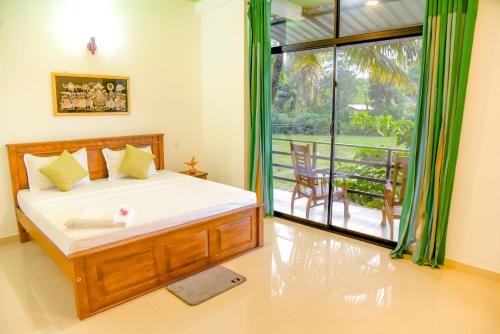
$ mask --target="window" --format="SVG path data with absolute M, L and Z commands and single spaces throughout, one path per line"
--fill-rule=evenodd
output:
M 334 19 L 334 6 L 332 1 L 318 0 L 309 1 L 307 0 L 274 0 L 272 3 L 273 14 L 271 20 L 272 42 L 272 46 L 290 45 L 319 40 L 332 38 L 334 29 L 333 25 Z
M 339 36 L 345 36 L 376 32 L 393 29 L 409 27 L 422 24 L 425 11 L 425 0 L 344 0 L 340 2 L 340 9 Z
M 426 0 L 341 0 L 337 3 L 318 0 L 273 0 L 272 32 L 273 50 L 272 75 L 273 185 L 276 212 L 331 229 L 354 234 L 380 243 L 393 244 L 396 240 L 397 220 L 392 224 L 381 225 L 386 180 L 390 178 L 394 159 L 408 154 L 417 99 L 422 25 Z M 347 196 L 342 195 L 347 187 Z
M 273 55 L 272 115 L 273 149 L 274 178 L 273 182 L 276 205 L 280 210 L 290 211 L 290 196 L 296 183 L 291 156 L 291 143 L 301 144 L 315 137 L 319 141 L 311 147 L 313 157 L 311 161 L 313 170 L 323 169 L 327 175 L 330 164 L 330 126 L 332 119 L 333 82 L 334 76 L 333 65 L 334 55 L 333 48 L 326 48 Z M 325 223 L 319 215 L 309 217 L 319 223 Z M 301 212 L 301 207 L 297 204 L 297 210 Z M 323 195 L 328 195 L 326 191 Z

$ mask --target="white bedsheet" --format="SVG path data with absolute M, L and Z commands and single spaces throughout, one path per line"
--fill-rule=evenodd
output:
M 109 181 L 105 179 L 93 181 L 91 185 L 76 188 L 69 192 L 65 193 L 52 189 L 33 194 L 28 190 L 23 190 L 18 193 L 19 206 L 30 219 L 65 255 L 135 236 L 182 224 L 191 221 L 256 203 L 255 193 L 229 186 L 169 171 L 160 171 L 158 175 L 151 177 L 147 180 L 124 179 Z M 118 207 L 122 205 L 135 211 L 134 219 L 124 228 L 71 230 L 66 228 L 64 224 L 68 219 L 74 217 L 85 207 Z

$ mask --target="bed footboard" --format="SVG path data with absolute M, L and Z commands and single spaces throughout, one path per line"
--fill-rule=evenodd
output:
M 74 272 L 74 280 L 75 299 L 78 317 L 82 319 L 121 303 L 167 285 L 172 282 L 206 269 L 212 266 L 235 257 L 262 245 L 263 225 L 262 205 L 255 205 L 180 226 L 77 253 L 70 257 Z

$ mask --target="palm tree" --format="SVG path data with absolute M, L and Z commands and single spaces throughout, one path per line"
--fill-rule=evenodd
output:
M 401 40 L 388 43 L 372 44 L 368 45 L 342 48 L 338 53 L 338 60 L 343 62 L 359 73 L 368 75 L 372 81 L 384 84 L 393 84 L 397 87 L 405 90 L 412 94 L 416 92 L 418 86 L 416 80 L 408 74 L 408 69 L 417 66 L 420 59 L 420 40 Z M 313 99 L 315 92 L 315 83 L 320 75 L 324 74 L 324 69 L 322 64 L 325 59 L 320 59 L 326 53 L 322 52 L 320 53 L 309 53 L 294 56 L 292 67 L 298 73 L 304 77 L 307 94 Z M 283 67 L 283 54 L 278 54 L 273 58 L 272 87 L 272 101 L 275 101 L 277 90 L 280 80 Z
M 283 63 L 283 54 L 276 54 L 272 59 L 272 66 L 273 70 L 272 75 L 272 104 L 274 104 L 280 79 Z
M 348 47 L 343 49 L 338 53 L 339 61 L 343 61 L 360 73 L 364 73 L 368 75 L 372 81 L 384 84 L 393 84 L 398 88 L 403 89 L 412 94 L 416 92 L 418 87 L 417 82 L 408 73 L 409 68 L 418 66 L 420 58 L 420 40 L 411 39 L 413 40 L 402 40 L 389 43 L 373 44 L 362 46 Z
M 317 91 L 323 87 L 318 83 L 327 74 L 324 66 L 327 61 L 327 58 L 331 58 L 331 54 L 324 52 L 322 53 L 299 53 L 294 55 L 286 61 L 288 71 L 282 73 L 283 64 L 284 60 L 282 55 L 277 55 L 273 60 L 272 102 L 275 103 L 279 86 L 281 86 L 280 93 L 280 99 L 285 109 L 291 114 L 296 114 L 308 110 L 312 105 L 317 106 L 321 103 L 321 99 L 322 95 Z
M 294 57 L 292 68 L 304 78 L 305 82 L 305 87 L 307 95 L 311 100 L 315 100 L 316 83 L 319 78 L 324 73 L 323 62 L 318 58 L 321 58 L 321 54 L 308 53 L 306 54 Z

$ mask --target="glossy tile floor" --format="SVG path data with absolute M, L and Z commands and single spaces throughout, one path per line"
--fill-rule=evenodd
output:
M 75 316 L 71 284 L 36 243 L 0 245 L 0 333 L 147 333 L 389 333 L 398 330 L 405 333 L 500 333 L 500 282 L 451 269 L 434 270 L 417 266 L 407 260 L 391 260 L 386 249 L 275 218 L 265 221 L 266 230 L 265 247 L 227 263 L 227 267 L 247 276 L 248 282 L 196 307 L 187 306 L 164 289 L 160 290 L 80 322 Z

